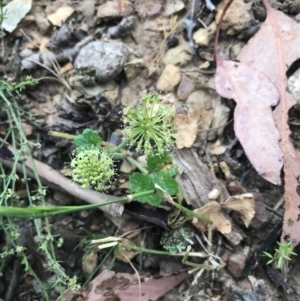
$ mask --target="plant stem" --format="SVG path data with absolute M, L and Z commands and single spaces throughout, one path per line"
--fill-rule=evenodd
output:
M 108 151 L 111 153 L 115 153 L 117 152 L 125 146 L 128 142 L 127 140 L 125 141 L 124 141 L 120 144 L 117 146 L 116 146 L 113 144 L 103 141 L 101 143 L 102 147 L 103 146 L 110 150 Z M 54 137 L 57 137 L 65 139 L 74 140 L 74 138 L 77 136 L 69 134 L 56 131 L 49 131 L 48 134 Z M 124 155 L 123 156 L 124 158 Z
M 127 157 L 127 160 L 133 165 L 139 169 L 143 174 L 147 175 L 149 173 L 147 169 L 143 167 L 140 163 L 131 157 Z
M 126 247 L 124 248 L 130 249 L 137 250 L 135 251 L 151 254 L 161 255 L 176 256 L 185 256 L 186 254 L 186 252 L 171 253 L 167 251 L 163 251 L 151 249 L 146 248 L 135 245 L 133 242 L 127 239 L 122 240 L 124 241 L 119 242 L 119 246 Z M 204 258 L 208 256 L 205 255 L 204 256 L 202 252 L 189 252 L 188 255 L 189 256 Z
M 173 201 L 172 197 L 167 197 L 166 199 L 174 206 L 184 212 L 191 216 L 195 217 L 200 220 L 209 224 L 212 224 L 212 221 L 200 215 L 193 211 L 192 211 L 185 207 Z
M 73 135 L 65 133 L 54 131 L 49 131 L 48 133 L 50 136 L 57 137 L 65 139 L 74 140 L 75 136 L 76 135 Z
M 115 153 L 122 149 L 122 147 L 123 149 L 125 145 L 128 144 L 128 140 L 124 140 L 123 142 L 116 146 L 109 149 L 110 152 Z
M 21 207 L 12 207 L 0 206 L 0 216 L 3 216 L 28 219 L 26 218 L 34 218 L 34 219 L 38 218 L 58 215 L 67 214 L 72 212 L 76 212 L 84 210 L 88 210 L 97 208 L 115 203 L 123 202 L 137 198 L 142 196 L 149 195 L 156 192 L 153 190 L 149 190 L 147 191 L 141 192 L 126 196 L 118 199 L 105 202 L 101 203 L 79 206 L 60 206 L 54 207 L 40 206 L 23 208 Z

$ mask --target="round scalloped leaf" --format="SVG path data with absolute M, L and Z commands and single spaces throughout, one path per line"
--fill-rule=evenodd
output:
M 90 129 L 85 129 L 82 133 L 82 134 L 75 136 L 74 141 L 74 143 L 77 149 L 86 149 L 95 148 L 99 149 L 101 144 L 102 140 L 97 131 L 94 131 Z
M 162 170 L 162 167 L 163 169 L 165 163 L 171 163 L 172 160 L 166 151 L 164 154 L 160 154 L 156 152 L 154 152 L 154 153 L 148 156 L 147 157 L 147 165 L 149 172 L 153 172 Z

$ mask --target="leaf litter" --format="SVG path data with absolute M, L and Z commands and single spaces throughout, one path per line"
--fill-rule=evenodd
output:
M 141 301 L 156 300 L 167 293 L 170 290 L 185 279 L 186 279 L 191 275 L 184 271 L 180 272 L 176 275 L 163 275 L 157 278 L 153 277 L 140 279 L 135 275 L 127 273 L 117 273 L 107 270 L 105 270 L 97 276 L 82 292 L 75 292 L 69 289 L 64 292 L 63 296 L 66 301 L 70 301 L 79 296 L 88 301 L 96 301 L 115 300 L 126 301 L 139 300 Z M 61 300 L 60 296 L 57 300 Z
M 296 190 L 299 185 L 300 159 L 299 150 L 296 150 L 290 139 L 290 130 L 288 126 L 288 112 L 296 103 L 292 94 L 288 91 L 287 86 L 288 86 L 286 73 L 288 69 L 300 56 L 299 46 L 300 40 L 300 24 L 295 20 L 272 8 L 268 2 L 264 0 L 264 4 L 267 10 L 267 18 L 260 30 L 249 42 L 243 49 L 238 57 L 240 61 L 248 64 L 264 73 L 274 84 L 278 90 L 280 95 L 280 102 L 273 113 L 276 124 L 279 130 L 281 139 L 280 144 L 283 152 L 284 168 L 284 176 L 285 190 L 284 194 L 285 204 L 285 209 L 283 227 L 283 239 L 287 235 L 292 242 L 294 247 L 300 243 L 299 220 L 300 197 Z M 267 64 L 267 62 L 277 62 L 271 64 Z M 255 57 L 252 53 L 255 48 Z M 273 158 L 274 164 L 277 159 Z
M 200 119 L 202 123 L 203 119 L 201 115 L 202 110 L 200 110 L 198 115 L 196 114 L 192 114 L 194 110 L 187 110 L 186 114 L 185 114 L 180 117 L 185 117 L 187 118 L 183 118 L 186 123 L 192 123 L 193 135 L 191 135 L 191 131 L 187 131 L 184 127 L 183 121 L 181 125 L 183 132 L 185 129 L 185 136 L 182 132 L 182 136 L 185 138 L 188 137 L 190 138 L 188 139 L 193 141 L 188 141 L 189 147 L 193 145 L 194 146 L 193 144 L 196 138 L 199 138 L 199 127 L 203 125 L 199 123 L 199 116 L 201 116 Z M 238 199 L 238 197 L 234 197 L 233 204 L 234 202 L 234 206 L 237 206 L 236 210 L 240 212 L 241 216 L 245 218 L 245 223 L 247 227 L 247 220 L 249 224 L 253 210 L 253 205 L 251 208 L 251 202 L 245 204 Z M 225 222 L 227 226 L 228 229 L 229 225 L 231 228 L 231 221 L 229 218 L 229 222 L 228 224 L 228 219 L 226 219 L 227 215 L 226 217 L 227 212 L 225 212 L 228 208 L 225 210 L 225 206 L 226 205 L 217 203 L 215 207 L 215 211 L 220 213 L 220 216 L 224 212 L 226 213 L 225 216 Z M 207 124 L 207 128 L 203 129 L 203 132 L 208 130 L 211 129 L 212 125 L 213 125 L 213 121 L 209 118 L 210 119 L 206 121 L 204 125 L 206 126 Z M 267 110 L 269 115 L 267 115 L 273 116 L 269 114 L 272 113 L 270 106 L 273 105 L 272 103 L 271 105 L 265 106 L 264 106 L 262 111 Z M 77 53 L 80 48 L 81 43 L 79 41 L 78 45 L 78 47 L 76 43 L 76 48 L 74 52 L 75 57 Z M 58 59 L 61 56 L 57 56 L 53 51 L 53 55 L 55 54 L 55 60 L 62 61 Z M 138 285 L 134 285 L 134 289 L 138 292 Z M 220 122 L 221 125 L 225 124 L 227 120 L 226 118 L 225 118 L 224 122 Z M 207 193 L 204 198 L 204 201 L 206 204 L 207 200 Z M 192 91 L 193 93 L 193 89 L 187 94 L 186 98 L 188 98 L 188 96 Z M 219 109 L 220 108 L 219 104 L 218 104 L 215 109 Z M 196 166 L 192 166 L 194 170 L 197 169 Z M 87 293 L 89 291 L 90 285 L 89 285 L 87 289 Z M 200 207 L 199 205 L 197 206 L 192 206 L 195 208 Z M 159 283 L 155 283 L 154 288 L 156 285 L 157 287 Z M 98 283 L 100 287 L 102 285 L 99 281 Z M 211 1 L 206 1 L 206 6 L 209 2 Z M 216 184 L 215 181 L 213 184 L 212 182 L 212 186 Z M 276 100 L 277 102 L 279 97 L 277 96 Z M 202 194 L 202 191 L 199 191 L 199 194 Z M 231 168 L 227 166 L 229 171 Z M 212 126 L 217 128 L 217 125 Z M 70 41 L 67 39 L 62 39 L 68 41 Z M 198 90 L 200 88 L 194 87 Z M 97 298 L 97 300 L 100 300 L 101 298 Z M 61 26 L 63 26 L 67 23 L 65 23 Z M 208 139 L 209 141 L 214 139 Z M 197 178 L 197 181 L 199 181 L 199 178 Z M 230 230 L 233 232 L 234 230 L 235 229 Z M 176 66 L 177 64 L 172 63 Z M 260 134 L 258 130 L 258 135 Z M 210 133 L 214 133 L 215 131 L 214 132 L 210 132 Z M 42 43 L 40 44 L 44 44 L 46 43 Z M 221 136 L 220 134 L 217 136 Z M 48 176 L 49 172 L 47 172 Z M 42 53 L 41 49 L 40 52 Z M 210 117 L 210 114 L 206 114 L 209 115 Z M 249 208 L 247 206 L 248 204 Z M 75 40 L 74 43 L 75 45 Z M 27 68 L 30 69 L 32 68 Z M 202 134 L 201 137 L 202 139 Z M 200 142 L 195 142 L 198 143 Z M 226 195 L 225 198 L 226 200 Z
M 216 84 L 218 92 L 225 97 L 234 98 L 237 103 L 235 114 L 235 131 L 242 144 L 249 159 L 260 175 L 272 183 L 280 185 L 280 170 L 283 162 L 284 180 L 285 188 L 284 192 L 285 206 L 282 240 L 292 241 L 294 247 L 300 243 L 299 220 L 300 197 L 298 193 L 299 189 L 300 155 L 290 139 L 291 132 L 288 125 L 289 111 L 296 103 L 295 99 L 288 89 L 287 77 L 286 75 L 289 68 L 300 56 L 299 46 L 300 42 L 300 24 L 295 20 L 272 8 L 267 0 L 262 0 L 267 12 L 267 18 L 257 33 L 246 45 L 237 57 L 241 63 L 225 61 L 217 57 L 218 68 L 217 69 Z M 278 99 L 276 89 L 280 97 L 280 101 L 275 110 L 271 112 L 271 106 L 275 105 Z M 258 163 L 262 157 L 264 166 Z M 278 140 L 280 142 L 281 152 L 278 146 Z M 273 116 L 275 124 L 271 121 Z
M 249 193 L 244 194 L 230 197 L 222 204 L 214 200 L 209 202 L 201 208 L 193 210 L 197 213 L 213 221 L 212 229 L 216 229 L 223 234 L 227 234 L 232 231 L 232 227 L 231 220 L 225 210 L 231 211 L 232 210 L 240 213 L 241 218 L 245 226 L 248 227 L 255 214 L 254 206 L 255 207 L 253 194 Z M 207 224 L 204 223 L 195 219 L 193 221 L 194 226 L 201 229 L 205 232 L 207 229 Z

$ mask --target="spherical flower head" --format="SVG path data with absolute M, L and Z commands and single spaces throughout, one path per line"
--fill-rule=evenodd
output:
M 71 163 L 72 173 L 72 177 L 74 181 L 80 183 L 82 188 L 93 188 L 96 190 L 101 191 L 104 189 L 105 185 L 112 177 L 114 175 L 113 162 L 111 158 L 106 151 L 95 149 L 87 149 L 80 152 L 72 159 Z
M 189 245 L 193 245 L 193 243 L 192 239 L 193 235 L 192 231 L 188 228 L 183 226 L 177 229 L 171 231 L 167 231 L 163 233 L 162 237 L 160 242 L 164 249 L 172 253 L 182 252 L 186 250 L 186 249 Z
M 170 106 L 161 104 L 159 96 L 154 94 L 145 94 L 141 99 L 141 106 L 129 106 L 124 109 L 124 116 L 123 120 L 126 125 L 124 132 L 125 135 L 130 142 L 130 146 L 137 145 L 137 151 L 144 151 L 146 155 L 151 154 L 155 148 L 159 154 L 163 154 L 167 148 L 173 147 L 174 143 L 172 136 L 175 132 L 172 120 L 175 114 L 174 110 Z

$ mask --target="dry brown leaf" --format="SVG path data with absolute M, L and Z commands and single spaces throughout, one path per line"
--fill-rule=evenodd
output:
M 218 93 L 224 97 L 228 98 L 232 98 L 236 101 L 237 105 L 234 112 L 234 128 L 236 136 L 242 145 L 248 158 L 258 173 L 264 178 L 274 184 L 281 185 L 281 180 L 280 175 L 283 162 L 281 150 L 279 146 L 279 141 L 280 137 L 273 118 L 271 106 L 275 106 L 278 103 L 279 97 L 278 91 L 270 80 L 262 73 L 252 68 L 245 64 L 231 61 L 226 61 L 217 56 L 216 87 Z
M 105 301 L 109 300 L 132 301 L 138 300 L 139 301 L 145 301 L 156 300 L 165 294 L 177 285 L 190 276 L 187 272 L 181 272 L 176 275 L 164 275 L 157 279 L 151 278 L 141 278 L 141 284 L 139 285 L 137 276 L 126 273 L 120 273 L 116 274 L 112 271 L 105 270 L 100 274 L 79 294 L 87 301 Z M 80 292 L 73 292 L 69 289 L 62 293 L 66 301 L 71 301 Z M 61 300 L 60 296 L 57 301 Z
M 232 228 L 230 222 L 225 216 L 220 205 L 217 201 L 211 201 L 199 209 L 195 209 L 194 212 L 206 218 L 211 220 L 213 222 L 212 227 L 212 229 L 216 229 L 220 232 L 224 234 L 226 234 L 230 233 Z M 195 219 L 193 223 L 195 227 L 200 228 L 204 231 L 208 230 L 207 229 L 207 224 Z
M 188 112 L 185 114 L 179 113 L 175 118 L 175 127 L 177 132 L 176 137 L 176 144 L 179 149 L 186 147 L 191 147 L 195 140 L 197 136 L 197 131 L 203 131 L 199 134 L 199 138 L 205 142 L 208 134 L 205 130 L 210 128 L 214 118 L 215 109 L 219 104 L 218 98 L 215 93 L 211 93 L 211 91 L 202 89 L 203 90 L 197 90 L 192 92 L 187 99 L 184 104 L 180 102 L 178 110 Z
M 197 123 L 198 117 L 195 116 L 195 112 L 192 112 L 187 115 L 177 115 L 174 120 L 176 132 L 176 145 L 178 149 L 181 149 L 185 147 L 191 147 L 191 146 L 194 142 L 195 141 L 198 127 Z
M 127 249 L 123 250 L 117 253 L 117 259 L 121 260 L 122 261 L 127 263 L 131 260 L 136 256 L 138 255 L 138 252 L 131 250 L 130 250 Z
M 299 181 L 300 163 L 300 152 L 295 149 L 290 139 L 290 130 L 288 124 L 288 112 L 296 103 L 293 95 L 289 93 L 286 75 L 288 69 L 300 56 L 300 34 L 300 24 L 296 20 L 289 17 L 283 13 L 272 8 L 267 0 L 263 0 L 264 4 L 267 10 L 267 17 L 259 31 L 247 44 L 242 50 L 238 57 L 240 61 L 258 70 L 263 73 L 272 81 L 279 91 L 280 97 L 280 102 L 273 113 L 276 124 L 279 130 L 281 139 L 280 144 L 283 152 L 284 166 L 284 176 L 285 190 L 284 194 L 285 204 L 285 208 L 282 237 L 291 239 L 294 247 L 300 243 L 300 221 L 299 217 L 300 211 Z M 272 157 L 274 164 L 277 164 L 277 159 Z
M 227 208 L 225 209 L 233 210 L 239 212 L 244 223 L 247 228 L 255 214 L 255 212 L 254 207 L 255 207 L 253 194 L 249 193 L 247 193 L 237 196 L 232 196 L 227 199 L 224 204 L 221 204 L 222 208 Z

